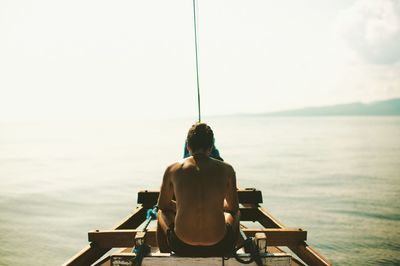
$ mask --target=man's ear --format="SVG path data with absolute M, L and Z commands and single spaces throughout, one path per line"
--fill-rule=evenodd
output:
M 192 150 L 187 141 L 186 144 L 186 145 L 188 152 L 189 150 L 189 154 L 191 154 Z

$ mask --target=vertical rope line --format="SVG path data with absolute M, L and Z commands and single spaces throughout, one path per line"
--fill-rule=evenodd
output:
M 196 0 L 193 0 L 194 27 L 194 39 L 195 49 L 196 69 L 196 74 L 197 86 L 197 90 L 198 110 L 198 122 L 201 122 L 201 110 L 200 93 L 199 74 L 198 54 L 197 31 L 197 26 L 196 7 Z

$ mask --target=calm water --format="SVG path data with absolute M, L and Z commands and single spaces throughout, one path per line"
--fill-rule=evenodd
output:
M 208 120 L 213 127 L 222 156 L 235 167 L 240 187 L 256 187 L 263 191 L 264 206 L 288 227 L 300 227 L 308 231 L 308 242 L 336 265 L 400 265 L 400 117 L 282 118 L 246 117 L 221 117 Z M 180 158 L 186 132 L 192 121 L 188 120 L 173 121 L 13 123 L 0 123 L 0 265 L 59 265 L 87 244 L 87 231 L 94 229 L 109 229 L 125 216 L 135 207 L 137 191 L 143 189 L 158 189 L 166 165 Z

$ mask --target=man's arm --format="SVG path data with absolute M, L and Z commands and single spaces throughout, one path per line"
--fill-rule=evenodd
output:
M 168 210 L 171 211 L 176 212 L 176 205 L 174 201 L 172 201 L 174 192 L 171 178 L 172 176 L 171 170 L 172 166 L 169 166 L 165 171 L 162 183 L 158 200 L 158 208 L 164 211 Z
M 226 203 L 224 207 L 224 210 L 229 212 L 233 214 L 237 213 L 239 209 L 238 194 L 237 192 L 236 177 L 234 169 L 230 166 L 228 166 L 228 174 L 227 191 L 225 199 Z

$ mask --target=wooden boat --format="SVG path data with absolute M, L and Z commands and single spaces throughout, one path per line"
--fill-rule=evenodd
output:
M 234 258 L 210 257 L 205 258 L 193 257 L 181 257 L 167 253 L 160 253 L 157 246 L 155 225 L 154 221 L 148 230 L 139 229 L 146 223 L 147 210 L 156 204 L 160 192 L 147 190 L 138 192 L 138 205 L 132 213 L 111 230 L 95 230 L 88 233 L 89 244 L 64 264 L 69 266 L 73 265 L 122 266 L 134 265 L 136 254 L 132 251 L 134 246 L 144 242 L 151 247 L 151 252 L 145 256 L 142 262 L 142 266 L 152 265 L 243 265 Z M 267 211 L 259 205 L 262 201 L 261 191 L 253 189 L 238 190 L 241 215 L 241 227 L 246 236 L 254 237 L 263 265 L 331 265 L 325 257 L 306 244 L 307 230 L 287 228 Z M 250 255 L 243 250 L 238 250 L 238 256 L 244 260 L 250 259 Z M 238 241 L 239 246 L 243 241 L 242 237 Z M 253 262 L 247 265 L 257 265 Z

